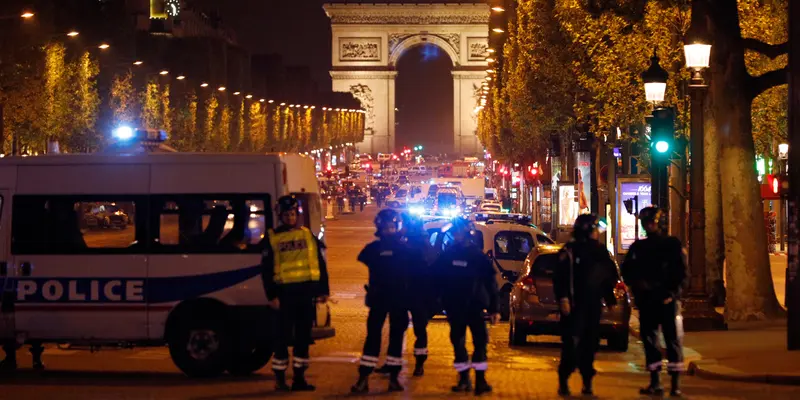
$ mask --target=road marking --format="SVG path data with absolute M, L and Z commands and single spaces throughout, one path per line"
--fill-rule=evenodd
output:
M 360 295 L 356 293 L 343 292 L 341 293 L 334 293 L 331 297 L 339 299 L 354 299 L 360 296 Z
M 351 357 L 339 356 L 341 357 L 333 356 L 323 356 L 321 357 L 316 357 L 312 358 L 312 362 L 317 363 L 319 362 L 324 363 L 343 363 L 354 364 L 359 361 L 359 357 Z
M 335 227 L 327 226 L 328 232 L 337 232 L 337 234 L 339 230 L 375 230 L 374 226 L 337 226 Z

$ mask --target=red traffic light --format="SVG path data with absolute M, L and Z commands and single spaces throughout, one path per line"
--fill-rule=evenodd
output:
M 780 177 L 776 175 L 768 174 L 767 177 L 767 183 L 769 187 L 773 194 L 777 194 L 780 192 L 781 186 Z

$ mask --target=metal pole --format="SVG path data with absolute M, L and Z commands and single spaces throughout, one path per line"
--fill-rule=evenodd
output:
M 789 185 L 788 206 L 788 260 L 786 272 L 786 305 L 788 310 L 787 331 L 787 346 L 789 350 L 800 350 L 800 280 L 797 276 L 800 265 L 798 242 L 800 235 L 800 227 L 797 222 L 800 214 L 800 162 L 795 161 L 788 164 L 789 171 L 788 176 Z M 800 160 L 800 40 L 789 40 L 789 111 L 788 115 L 789 137 L 789 160 Z M 795 1 L 789 1 L 789 38 L 800 38 L 800 4 Z
M 695 71 L 690 87 L 691 105 L 691 117 L 690 146 L 691 154 L 690 177 L 690 238 L 689 242 L 690 280 L 689 290 L 684 299 L 684 329 L 690 331 L 725 330 L 726 326 L 723 318 L 712 306 L 706 280 L 705 248 L 704 175 L 704 104 L 707 87 L 699 71 Z

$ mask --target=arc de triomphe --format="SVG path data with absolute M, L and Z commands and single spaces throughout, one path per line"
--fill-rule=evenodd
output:
M 481 84 L 485 76 L 488 26 L 490 8 L 485 4 L 326 4 L 324 8 L 332 23 L 332 79 L 334 91 L 351 92 L 359 99 L 367 112 L 365 141 L 357 145 L 360 152 L 393 152 L 395 148 L 395 93 L 396 65 L 401 56 L 409 49 L 426 43 L 436 45 L 448 55 L 453 63 L 454 98 L 454 154 L 475 154 L 481 149 L 476 136 L 477 120 L 475 109 L 479 103 Z

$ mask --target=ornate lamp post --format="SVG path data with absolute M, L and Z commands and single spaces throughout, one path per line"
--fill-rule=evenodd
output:
M 671 159 L 674 130 L 674 118 L 672 108 L 658 107 L 658 104 L 664 101 L 667 82 L 669 76 L 668 72 L 661 67 L 657 56 L 655 52 L 651 59 L 651 66 L 641 74 L 644 85 L 647 101 L 652 102 L 655 108 L 647 120 L 650 127 L 651 149 L 651 162 L 649 168 L 651 178 L 652 202 L 662 208 L 669 209 L 668 182 L 668 167 Z
M 651 58 L 651 64 L 649 68 L 641 74 L 644 84 L 647 101 L 657 104 L 664 101 L 665 94 L 668 77 L 668 72 L 661 67 L 660 68 L 659 59 L 655 53 Z
M 709 67 L 711 42 L 706 34 L 704 13 L 696 5 L 693 9 L 690 28 L 686 36 L 684 48 L 686 63 L 692 74 L 689 85 L 691 101 L 691 126 L 690 149 L 691 158 L 690 173 L 690 237 L 689 242 L 690 258 L 690 286 L 684 301 L 684 328 L 689 331 L 723 330 L 727 328 L 723 318 L 712 306 L 706 280 L 705 247 L 704 178 L 704 102 L 708 86 L 702 73 Z

